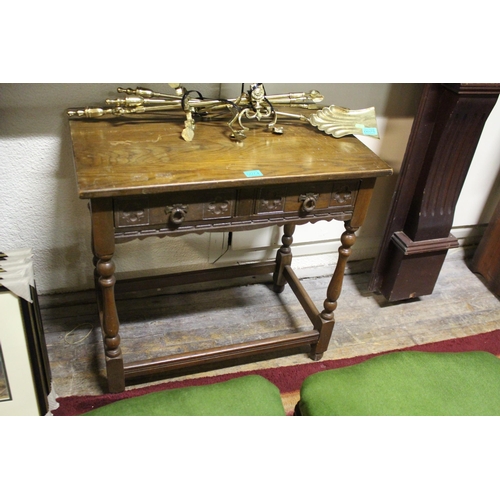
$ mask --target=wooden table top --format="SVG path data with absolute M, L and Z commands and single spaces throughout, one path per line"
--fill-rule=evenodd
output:
M 183 121 L 169 119 L 166 121 L 147 121 L 121 122 L 117 120 L 69 120 L 78 188 L 80 198 L 92 198 L 231 187 L 239 187 L 343 179 L 351 179 L 386 176 L 392 173 L 391 168 L 368 148 L 353 136 L 336 139 L 307 124 L 296 122 L 284 123 L 284 134 L 278 136 L 267 130 L 262 123 L 247 133 L 247 139 L 241 143 L 230 140 L 226 121 L 196 123 L 195 136 L 192 142 L 186 142 L 181 137 Z

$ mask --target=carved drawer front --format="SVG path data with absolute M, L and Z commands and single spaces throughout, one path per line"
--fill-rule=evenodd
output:
M 286 201 L 286 211 L 296 213 L 300 216 L 312 215 L 326 209 L 328 209 L 331 197 L 331 193 L 333 188 L 333 182 L 323 182 L 321 183 L 311 183 L 294 186 L 288 190 Z
M 279 186 L 261 189 L 258 194 L 255 205 L 255 214 L 259 215 L 282 214 L 294 214 L 298 216 L 304 216 L 349 210 L 353 208 L 359 186 L 359 181 L 353 181 L 335 182 L 329 182 L 309 183 L 297 185 Z
M 356 180 L 354 181 L 348 181 L 337 183 L 335 183 L 332 190 L 330 202 L 329 207 L 349 207 L 353 209 L 356 198 L 359 189 L 360 181 Z
M 255 209 L 255 214 L 283 213 L 285 210 L 286 194 L 287 186 L 277 186 L 279 187 L 264 188 L 260 190 L 256 200 Z
M 200 225 L 205 221 L 216 224 L 218 220 L 222 222 L 234 216 L 236 194 L 235 190 L 222 190 L 213 192 L 205 191 L 185 193 L 165 193 L 156 195 L 115 198 L 114 205 L 115 226 L 117 230 L 137 227 L 140 231 L 143 226 L 164 227 L 174 230 L 183 226 Z
M 330 181 L 324 182 L 267 186 L 260 188 L 225 189 L 208 191 L 161 193 L 153 195 L 143 196 L 120 197 L 114 199 L 115 233 L 121 237 L 130 238 L 156 234 L 161 235 L 171 233 L 191 231 L 229 231 L 255 223 L 262 225 L 285 221 L 304 221 L 308 219 L 327 218 L 347 219 L 352 212 L 359 187 L 359 180 L 338 182 Z
M 114 207 L 115 227 L 120 228 L 139 226 L 148 226 L 150 222 L 149 215 L 149 211 L 148 196 L 135 197 L 119 198 L 114 200 Z
M 229 218 L 233 216 L 234 212 L 235 196 L 233 192 L 229 197 L 223 193 L 222 194 L 211 197 L 211 200 L 203 204 L 203 220 L 207 220 L 225 218 Z

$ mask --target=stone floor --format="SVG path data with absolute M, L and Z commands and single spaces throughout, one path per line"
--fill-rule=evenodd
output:
M 135 360 L 227 343 L 251 340 L 271 335 L 311 328 L 309 321 L 289 287 L 280 295 L 275 294 L 267 281 L 259 281 L 226 288 L 131 298 L 124 297 L 117 301 L 121 325 L 122 350 L 126 361 Z M 330 346 L 323 359 L 337 359 L 481 333 L 500 328 L 500 300 L 487 289 L 481 278 L 468 270 L 466 258 L 455 252 L 447 258 L 432 295 L 397 303 L 388 303 L 383 296 L 368 291 L 369 272 L 347 274 L 336 314 L 336 323 Z M 100 394 L 106 391 L 105 371 L 101 338 L 93 292 L 82 292 L 58 297 L 41 297 L 42 314 L 55 390 L 59 396 L 91 394 Z M 182 376 L 186 378 L 252 369 L 314 362 L 303 351 L 292 355 L 257 361 L 246 360 L 245 364 Z M 303 284 L 318 308 L 322 306 L 329 278 L 316 271 L 316 277 L 303 279 Z

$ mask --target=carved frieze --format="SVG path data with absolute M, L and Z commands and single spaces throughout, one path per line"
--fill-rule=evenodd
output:
M 149 215 L 148 201 L 147 197 L 140 197 L 133 199 L 115 199 L 115 223 L 116 227 L 142 226 L 146 226 L 150 224 Z
M 283 192 L 266 189 L 265 190 L 261 190 L 259 198 L 257 201 L 257 213 L 262 213 L 283 212 L 285 204 L 285 193 Z
M 349 205 L 353 203 L 352 189 L 349 185 L 345 185 L 332 193 L 332 205 Z
M 203 209 L 203 219 L 209 219 L 218 218 L 231 217 L 233 212 L 233 200 L 221 197 L 216 197 L 215 199 L 209 202 L 204 204 Z

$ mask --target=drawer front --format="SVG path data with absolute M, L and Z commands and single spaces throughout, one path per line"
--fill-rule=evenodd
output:
M 353 208 L 359 186 L 359 181 L 347 181 L 340 183 L 328 182 L 286 186 L 279 186 L 261 189 L 256 200 L 254 215 L 275 214 L 280 213 L 290 215 L 294 214 L 298 217 L 317 214 L 327 213 L 337 210 L 345 210 Z
M 115 234 L 166 234 L 174 232 L 217 230 L 230 230 L 250 224 L 259 225 L 283 222 L 305 222 L 309 219 L 334 218 L 346 219 L 352 211 L 355 203 L 360 181 L 355 180 L 339 182 L 325 182 L 271 186 L 233 190 L 229 189 L 212 191 L 164 193 L 154 195 L 114 198 Z
M 222 190 L 215 192 L 183 193 L 161 194 L 156 195 L 114 198 L 114 205 L 115 228 L 118 230 L 144 226 L 164 226 L 173 230 L 184 225 L 209 221 L 213 223 L 226 221 L 234 216 L 236 203 L 236 190 Z
M 121 228 L 149 226 L 150 224 L 150 217 L 148 200 L 148 196 L 139 196 L 137 197 L 126 197 L 114 199 L 114 218 L 115 228 Z

